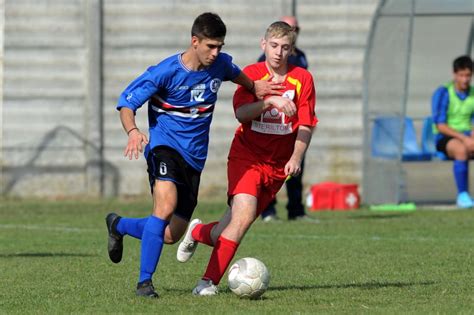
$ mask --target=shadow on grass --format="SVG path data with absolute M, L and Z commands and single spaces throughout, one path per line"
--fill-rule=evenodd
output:
M 99 255 L 86 254 L 82 253 L 43 253 L 39 252 L 41 253 L 16 253 L 4 254 L 0 254 L 0 258 L 15 258 L 19 257 L 32 258 L 56 257 L 94 257 Z
M 384 219 L 403 218 L 409 218 L 411 215 L 411 213 L 393 213 L 389 214 L 373 214 L 365 215 L 351 216 L 347 218 L 351 219 L 355 219 L 357 220 L 364 219 Z
M 431 281 L 424 281 L 420 282 L 379 282 L 357 283 L 344 284 L 324 285 L 306 285 L 300 286 L 296 285 L 276 286 L 270 286 L 269 290 L 273 291 L 296 290 L 302 290 L 325 289 L 334 289 L 357 288 L 366 289 L 370 290 L 390 287 L 401 288 L 415 286 L 426 286 L 435 284 L 437 282 Z
M 169 292 L 181 294 L 184 296 L 189 296 L 191 293 L 192 288 L 185 288 L 187 289 L 179 288 L 169 288 L 166 287 L 161 290 L 164 292 Z M 218 295 L 230 295 L 234 297 L 235 297 L 234 293 L 226 286 L 220 285 L 219 287 L 219 291 Z M 249 299 L 243 298 L 243 300 L 246 300 L 254 302 L 257 301 L 272 300 L 264 295 L 255 299 Z M 160 288 L 157 289 L 158 293 L 160 292 Z
M 267 291 L 276 291 L 299 290 L 305 291 L 305 290 L 328 289 L 337 289 L 358 288 L 366 290 L 370 290 L 393 287 L 394 288 L 401 288 L 415 286 L 428 286 L 437 283 L 433 281 L 422 281 L 420 282 L 379 282 L 357 283 L 344 284 L 324 285 L 294 285 L 272 286 L 271 284 Z M 170 292 L 176 292 L 184 295 L 189 293 L 190 295 L 191 289 L 173 288 L 164 288 L 165 291 Z M 222 287 L 218 290 L 220 294 L 233 294 L 228 287 Z M 257 301 L 272 300 L 273 298 L 264 295 L 253 301 Z

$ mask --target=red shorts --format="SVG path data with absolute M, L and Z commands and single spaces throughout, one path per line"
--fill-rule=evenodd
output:
M 230 198 L 237 194 L 244 193 L 257 197 L 257 215 L 260 215 L 263 211 L 273 199 L 284 183 L 286 178 L 283 167 L 279 168 L 268 164 L 238 159 L 229 159 L 227 168 L 228 178 L 228 197 L 230 201 Z

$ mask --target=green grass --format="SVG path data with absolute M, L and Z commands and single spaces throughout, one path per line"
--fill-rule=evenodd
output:
M 243 314 L 358 313 L 470 313 L 474 310 L 474 216 L 472 211 L 418 211 L 411 213 L 379 213 L 362 210 L 350 212 L 322 212 L 314 215 L 322 221 L 318 224 L 287 222 L 271 224 L 255 223 L 239 249 L 236 258 L 250 256 L 259 258 L 268 266 L 272 277 L 269 289 L 261 301 L 240 300 L 228 290 L 226 277 L 221 284 L 221 294 L 215 297 L 193 297 L 190 292 L 197 280 L 202 274 L 210 254 L 210 248 L 200 245 L 193 259 L 186 264 L 178 264 L 175 258 L 177 245 L 165 247 L 154 282 L 161 297 L 157 301 L 134 297 L 134 291 L 138 275 L 140 242 L 126 237 L 123 262 L 116 265 L 109 261 L 106 250 L 105 214 L 113 210 L 127 216 L 147 216 L 150 211 L 150 202 L 108 200 L 104 201 L 26 201 L 0 200 L 0 313 L 150 313 Z M 225 204 L 201 202 L 194 215 L 208 221 L 219 217 Z

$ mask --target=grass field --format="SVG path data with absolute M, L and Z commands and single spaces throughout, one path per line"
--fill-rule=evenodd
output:
M 150 204 L 146 201 L 22 201 L 0 200 L 0 313 L 145 313 L 248 314 L 275 313 L 279 314 L 322 313 L 472 313 L 474 309 L 474 211 L 436 211 L 424 210 L 411 213 L 379 213 L 362 210 L 350 212 L 324 212 L 314 215 L 322 221 L 318 224 L 288 222 L 267 224 L 258 221 L 247 235 L 235 258 L 250 256 L 260 258 L 269 268 L 272 278 L 269 289 L 262 300 L 252 301 L 239 299 L 228 290 L 226 279 L 220 284 L 221 294 L 215 297 L 194 297 L 190 293 L 195 283 L 203 272 L 210 253 L 210 248 L 200 245 L 193 259 L 186 264 L 178 264 L 175 258 L 177 245 L 165 247 L 154 282 L 161 297 L 157 301 L 134 297 L 134 291 L 138 275 L 140 241 L 126 238 L 123 262 L 116 265 L 108 261 L 104 215 L 112 210 L 127 216 L 149 216 Z M 201 202 L 194 214 L 206 221 L 218 218 L 225 204 Z

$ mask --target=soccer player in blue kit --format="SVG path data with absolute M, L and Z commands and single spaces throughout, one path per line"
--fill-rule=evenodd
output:
M 187 227 L 196 205 L 200 178 L 207 156 L 210 126 L 219 88 L 222 81 L 230 81 L 243 86 L 260 98 L 268 94 L 282 95 L 278 90 L 284 87 L 269 81 L 252 81 L 233 63 L 230 55 L 220 52 L 223 46 L 226 33 L 226 26 L 217 14 L 211 13 L 203 13 L 196 18 L 191 29 L 191 44 L 185 52 L 176 54 L 151 67 L 128 86 L 120 96 L 117 107 L 123 127 L 128 135 L 128 142 L 124 153 L 129 159 L 138 158 L 144 144 L 153 201 L 152 215 L 144 218 L 125 218 L 113 213 L 107 214 L 106 221 L 108 232 L 108 254 L 113 263 L 121 262 L 123 250 L 123 237 L 127 235 L 141 239 L 140 273 L 136 292 L 137 296 L 158 297 L 152 282 L 152 277 L 158 264 L 163 244 L 174 244 L 181 238 Z M 138 127 L 135 122 L 136 110 L 148 101 L 149 139 Z

